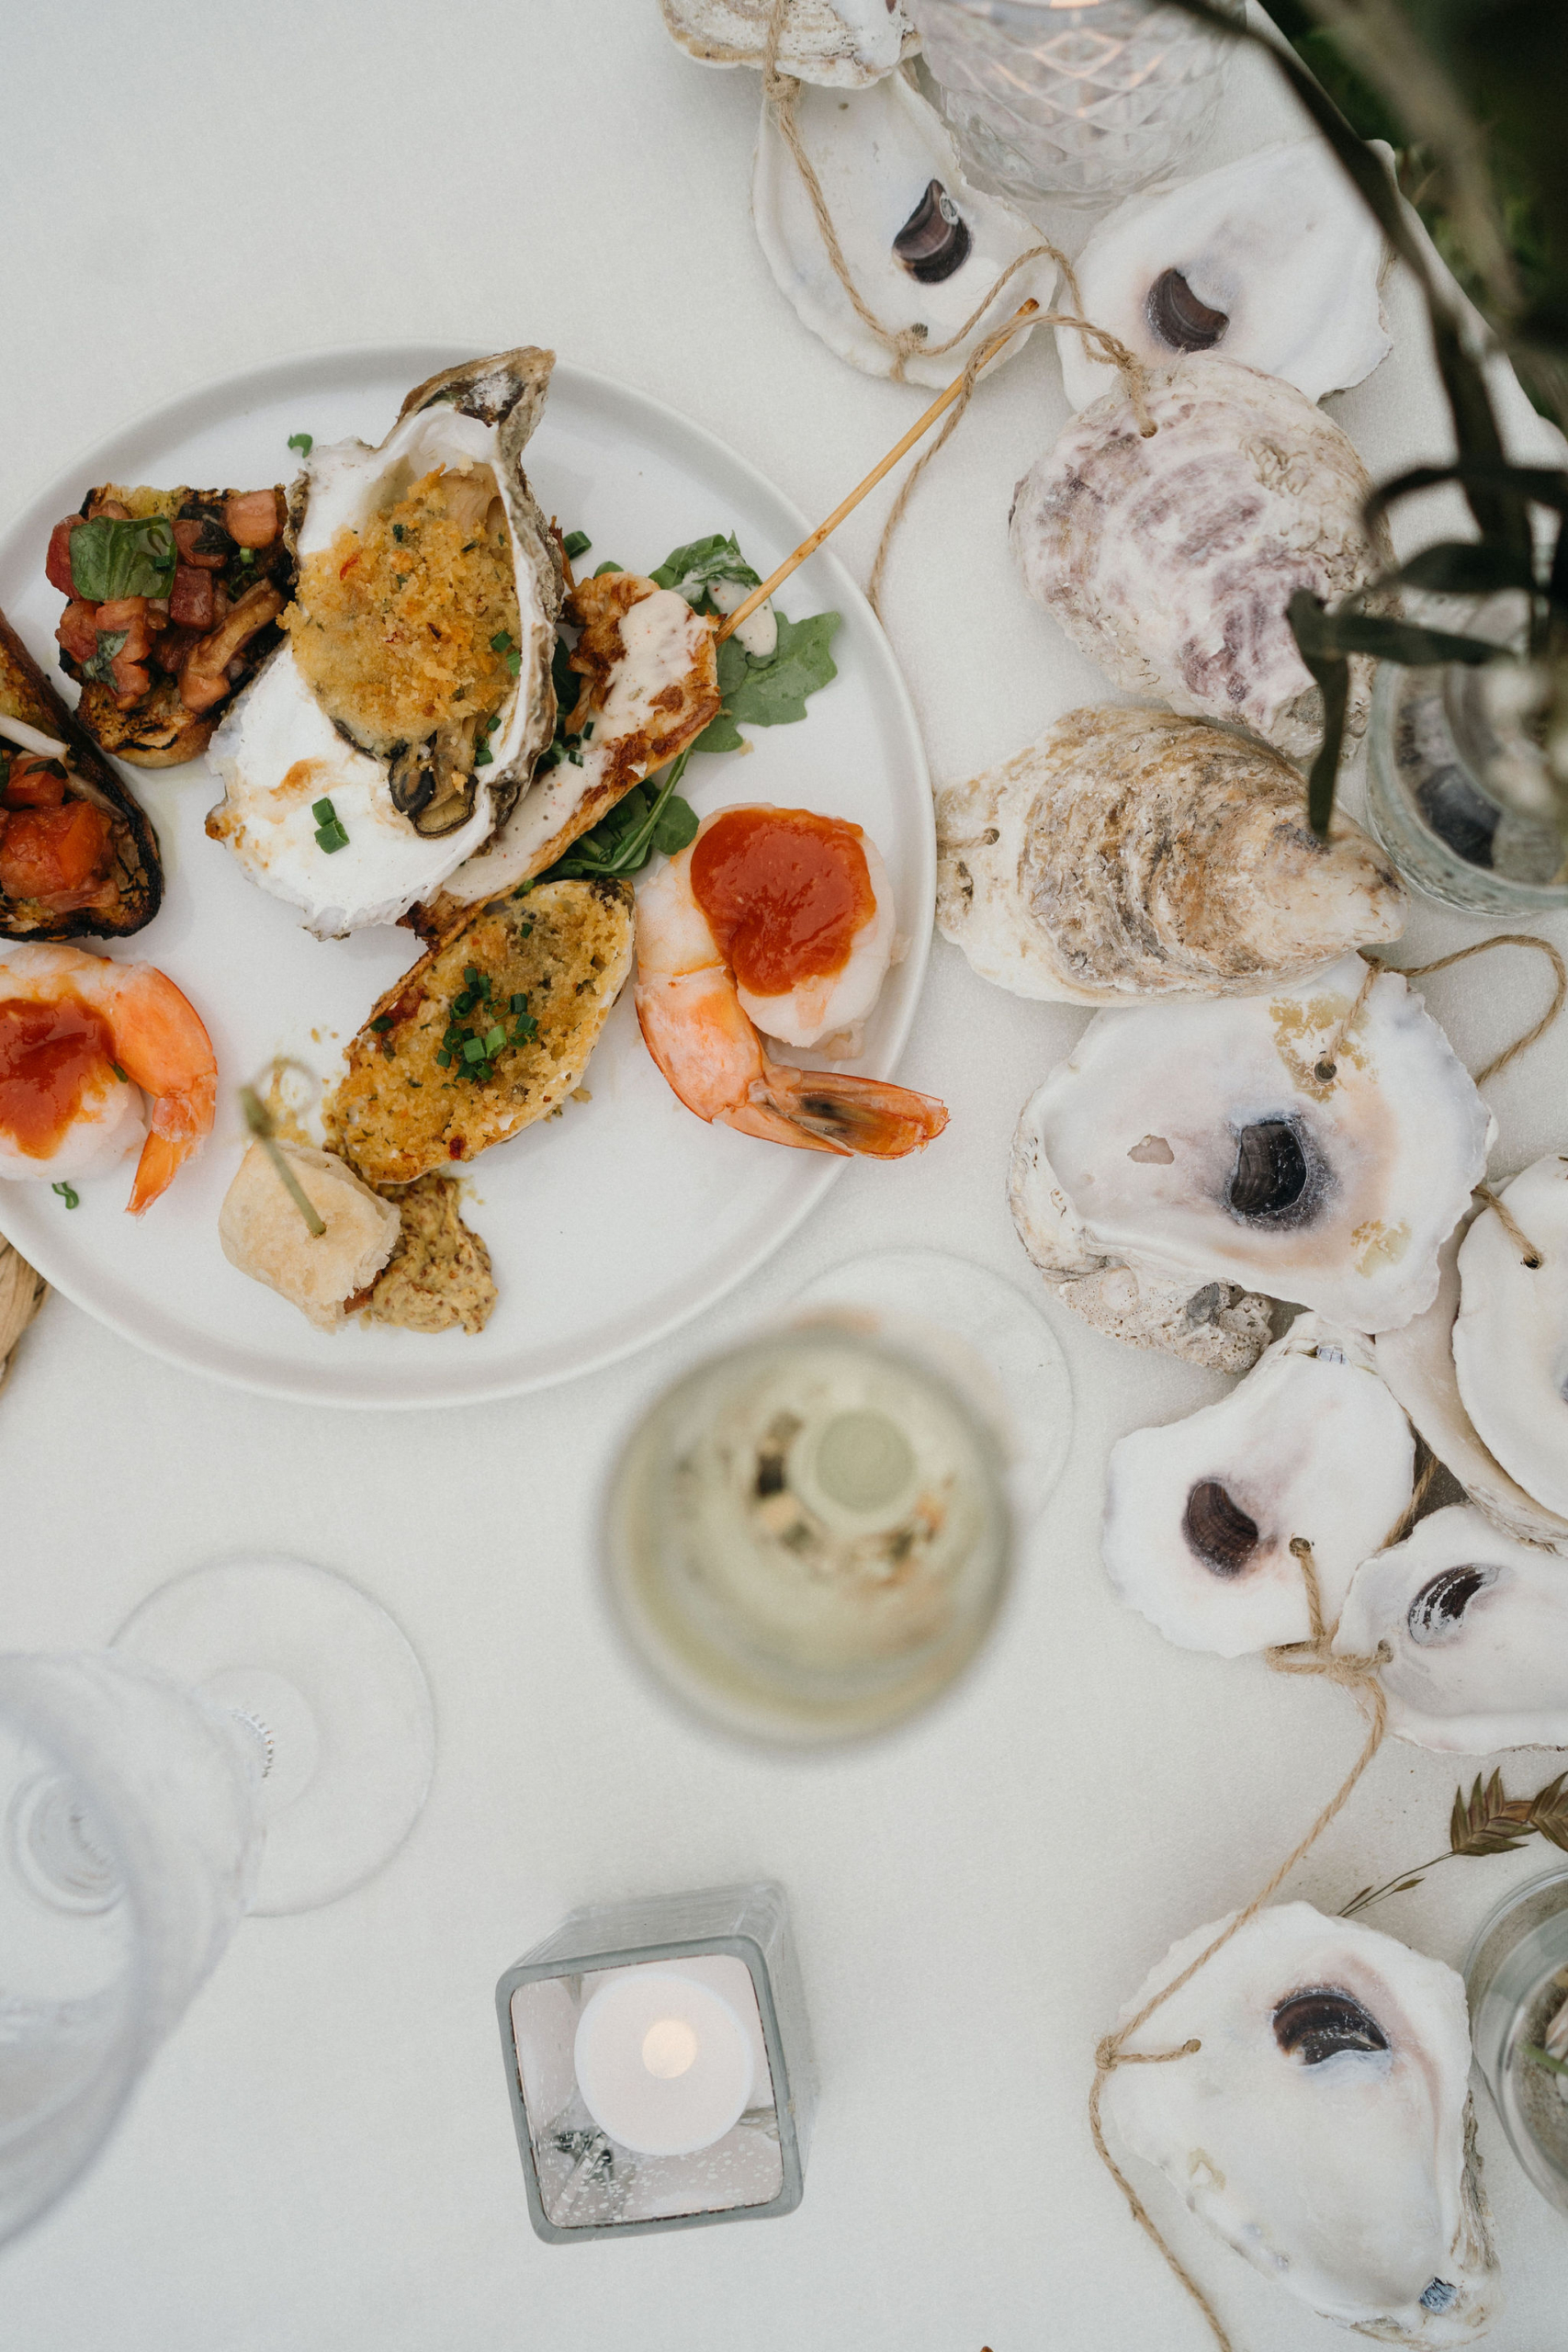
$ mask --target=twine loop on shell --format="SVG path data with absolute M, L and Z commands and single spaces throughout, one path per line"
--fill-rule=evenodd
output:
M 0 1238 L 0 1390 L 4 1389 L 10 1369 L 13 1351 L 41 1307 L 49 1293 L 45 1282 L 12 1245 Z

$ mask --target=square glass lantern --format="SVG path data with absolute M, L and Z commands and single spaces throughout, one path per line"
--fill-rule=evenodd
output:
M 503 2054 L 532 2225 L 552 2244 L 785 2214 L 799 2203 L 817 2089 L 809 2031 L 783 1888 L 760 1883 L 579 1909 L 502 1976 L 496 1991 Z

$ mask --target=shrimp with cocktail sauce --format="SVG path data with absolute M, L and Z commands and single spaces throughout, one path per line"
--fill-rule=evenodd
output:
M 807 1047 L 858 1024 L 871 1010 L 893 956 L 894 913 L 883 861 L 858 826 L 802 810 L 746 806 L 719 812 L 704 822 L 692 844 L 637 892 L 636 1007 L 641 1030 L 654 1060 L 681 1101 L 704 1120 L 799 1148 L 894 1159 L 920 1148 L 943 1130 L 949 1115 L 941 1102 L 896 1086 L 835 1070 L 803 1069 L 771 1058 L 762 1037 Z
M 160 1194 L 212 1127 L 216 1098 L 217 1064 L 206 1028 L 182 992 L 162 971 L 145 963 L 118 963 L 66 946 L 22 944 L 0 953 L 0 1179 L 87 1179 L 106 1172 L 140 1143 L 141 1148 L 129 1209 L 138 1216 Z

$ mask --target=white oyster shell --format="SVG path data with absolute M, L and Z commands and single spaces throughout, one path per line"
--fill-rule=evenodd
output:
M 1491 1207 L 1478 1215 L 1459 1252 L 1461 1300 L 1452 1336 L 1459 1392 L 1482 1441 L 1520 1487 L 1553 1514 L 1568 1514 L 1568 1155 L 1550 1153 L 1512 1180 L 1499 1193 L 1515 1222 L 1540 1255 L 1540 1265 L 1529 1265 Z
M 1094 1004 L 1129 1004 L 1149 996 L 1239 994 L 1302 976 L 1353 949 L 1398 937 L 1407 907 L 1397 874 L 1384 854 L 1348 818 L 1337 816 L 1326 844 L 1306 826 L 1300 773 L 1266 745 L 1197 720 L 1137 709 L 1086 708 L 1070 713 L 1004 765 L 937 794 L 939 926 L 983 977 L 1024 997 Z
M 1365 1561 L 1352 1582 L 1334 1645 L 1343 1655 L 1371 1656 L 1386 1642 L 1393 1654 L 1379 1672 L 1392 1730 L 1410 1742 L 1437 1750 L 1474 1756 L 1523 1746 L 1568 1747 L 1568 1564 L 1556 1555 L 1503 1533 L 1487 1516 L 1467 1504 L 1440 1509 L 1421 1521 L 1405 1541 Z
M 1436 2347 L 1470 2344 L 1495 2317 L 1499 2298 L 1468 2096 L 1471 2048 L 1464 1985 L 1456 1972 L 1358 1922 L 1326 1917 L 1303 1902 L 1262 1910 L 1131 2037 L 1132 2051 L 1168 2051 L 1196 2037 L 1200 2050 L 1168 2064 L 1120 2066 L 1108 2078 L 1103 2109 L 1128 2148 L 1160 2168 L 1192 2212 L 1262 2273 L 1314 2311 L 1384 2342 Z M 1174 1944 L 1122 2013 L 1127 2019 L 1205 1949 L 1227 1922 L 1219 1920 Z
M 1255 369 L 1211 357 L 1149 373 L 1146 405 L 1157 429 L 1143 438 L 1126 393 L 1119 387 L 1074 418 L 1018 487 L 1010 522 L 1012 547 L 1028 589 L 1115 684 L 1194 716 L 1242 723 L 1294 759 L 1314 752 L 1321 733 L 1321 697 L 1301 659 L 1285 614 L 1298 589 L 1330 601 L 1364 585 L 1393 560 L 1384 525 L 1369 537 L 1360 517 L 1371 481 L 1349 438 L 1301 391 Z M 1348 731 L 1363 730 L 1369 698 L 1366 663 L 1354 664 Z
M 1325 971 L 1261 997 L 1156 1003 L 1093 1018 L 1073 1051 L 1025 1105 L 1014 1140 L 1009 1191 L 1016 1224 L 1028 1252 L 1070 1306 L 1084 1277 L 1119 1268 L 1179 1283 L 1197 1295 L 1204 1285 L 1234 1283 L 1307 1306 L 1368 1334 L 1397 1327 L 1427 1306 L 1437 1291 L 1438 1250 L 1483 1171 L 1491 1125 L 1484 1105 L 1444 1035 L 1398 973 L 1380 972 L 1346 1032 L 1367 967 L 1350 956 Z
M 1377 1375 L 1367 1340 L 1305 1314 L 1227 1396 L 1174 1424 L 1134 1431 L 1117 1442 L 1110 1456 L 1101 1543 L 1104 1565 L 1118 1594 L 1178 1645 L 1233 1657 L 1308 1638 L 1312 1631 L 1303 1568 L 1289 1546 L 1295 1536 L 1311 1543 L 1325 1618 L 1334 1623 L 1359 1564 L 1390 1535 L 1412 1499 L 1415 1447 L 1407 1419 Z
M 491 741 L 491 762 L 478 775 L 471 813 L 454 831 L 423 836 L 392 801 L 387 762 L 355 746 L 337 729 L 299 668 L 287 636 L 226 715 L 207 752 L 226 793 L 206 823 L 262 888 L 300 910 L 308 927 L 324 938 L 397 920 L 414 901 L 428 897 L 485 842 L 512 806 L 554 729 L 556 706 L 549 671 L 562 587 L 559 565 L 523 470 L 520 455 L 542 412 L 555 356 L 528 347 L 494 356 L 430 379 L 409 395 L 396 426 L 376 449 L 355 439 L 311 449 L 291 498 L 297 551 L 302 560 L 329 546 L 338 530 L 387 505 L 433 467 L 491 469 L 505 508 L 515 560 L 520 627 L 518 679 Z M 329 855 L 317 843 L 313 803 L 328 797 L 348 837 L 347 846 Z
M 1481 1440 L 1464 1407 L 1454 1368 L 1452 1337 L 1461 1295 L 1458 1252 L 1473 1217 L 1468 1215 L 1439 1253 L 1439 1288 L 1431 1306 L 1400 1329 L 1383 1333 L 1372 1342 L 1377 1369 L 1435 1456 L 1462 1486 L 1470 1498 L 1503 1530 L 1525 1541 L 1568 1553 L 1568 1521 L 1537 1501 L 1512 1479 Z
M 964 178 L 955 142 L 939 115 L 900 73 L 845 100 L 820 90 L 802 88 L 795 117 L 834 223 L 848 268 L 864 301 L 892 334 L 919 325 L 932 346 L 947 345 L 1006 267 L 1043 240 L 1029 220 L 1008 201 L 975 188 Z M 809 329 L 856 368 L 881 377 L 894 373 L 895 356 L 857 314 L 829 257 L 803 178 L 769 108 L 764 106 L 754 169 L 752 208 L 757 234 L 777 285 Z M 942 387 L 960 371 L 973 349 L 1032 296 L 1048 308 L 1055 282 L 1055 266 L 1043 255 L 1009 279 L 964 340 L 942 354 L 915 352 L 905 361 L 905 379 L 916 384 Z M 893 243 L 935 181 L 941 184 L 968 238 L 960 265 L 938 282 L 920 282 L 898 258 Z M 993 370 L 1023 347 L 1022 334 L 1005 344 L 988 366 Z
M 779 69 L 807 83 L 838 88 L 859 88 L 881 78 L 919 48 L 919 36 L 898 0 L 790 0 L 776 56 Z M 716 66 L 763 66 L 773 0 L 660 0 L 665 26 L 673 40 L 698 62 Z
M 1225 322 L 1207 352 L 1282 379 L 1314 401 L 1362 381 L 1393 347 L 1378 293 L 1385 250 L 1381 230 L 1324 140 L 1314 137 L 1269 146 L 1159 193 L 1133 197 L 1106 217 L 1086 243 L 1076 264 L 1086 317 L 1112 333 L 1149 367 L 1165 367 L 1193 345 L 1174 340 L 1167 274 L 1176 271 L 1201 307 Z M 1059 326 L 1055 332 L 1066 397 L 1080 410 L 1116 386 L 1115 368 L 1087 356 L 1077 334 Z

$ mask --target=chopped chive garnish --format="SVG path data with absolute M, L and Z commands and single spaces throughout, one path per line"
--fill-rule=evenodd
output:
M 491 650 L 499 653 L 506 653 L 512 650 L 513 642 L 509 633 L 503 630 L 493 635 L 490 640 Z
M 564 551 L 569 559 L 574 560 L 591 549 L 592 542 L 587 534 L 580 530 L 575 530 L 566 535 L 563 542 Z
M 313 437 L 310 434 L 301 432 L 289 436 L 287 445 L 289 448 L 299 450 L 302 456 L 308 457 L 313 446 Z
M 339 821 L 334 819 L 330 824 L 324 823 L 318 827 L 315 837 L 318 844 L 325 854 L 334 854 L 348 845 L 348 835 Z
M 513 678 L 520 676 L 522 659 L 521 653 L 515 650 L 507 650 L 503 657 L 506 668 Z
M 487 1057 L 491 1057 L 502 1047 L 505 1042 L 505 1032 L 500 1025 L 491 1027 L 487 1033 L 483 1041 L 484 1052 Z
M 462 1050 L 464 1059 L 471 1064 L 484 1058 L 485 1048 L 482 1043 L 476 1039 L 470 1038 L 465 1044 Z
M 584 725 L 581 730 L 581 740 L 586 741 L 592 737 L 593 730 L 593 720 L 589 720 Z
M 80 1205 L 80 1196 L 69 1182 L 56 1182 L 51 1185 L 51 1192 L 63 1199 L 67 1210 L 73 1210 Z
M 437 1050 L 434 1057 L 438 1065 L 444 1069 L 450 1068 L 452 1060 L 452 1052 L 444 1046 Z
M 537 772 L 545 772 L 558 763 L 560 756 L 560 752 L 558 746 L 552 744 L 547 746 L 536 763 Z
M 392 528 L 392 535 L 396 542 L 401 544 L 405 537 L 405 526 L 400 524 L 393 524 Z
M 466 982 L 471 987 L 477 985 L 479 976 L 478 967 L 470 966 L 465 967 L 463 976 Z
M 115 1077 L 122 1083 L 130 1083 L 128 1075 L 118 1063 L 111 1058 L 110 1067 Z
M 595 578 L 622 571 L 624 568 L 613 561 L 606 561 L 598 566 L 593 575 Z
M 569 752 L 568 756 L 570 763 L 580 766 L 583 764 L 582 757 L 581 752 L 575 749 Z
M 534 880 L 530 878 L 522 882 L 514 890 L 513 894 L 513 898 L 519 899 L 531 893 L 535 886 Z
M 330 825 L 336 821 L 333 805 L 331 797 L 322 797 L 312 804 L 311 814 L 319 825 Z
M 514 1014 L 525 1012 L 527 1008 L 527 998 L 525 993 L 513 992 L 509 999 L 509 1010 Z
M 476 750 L 474 757 L 474 764 L 476 768 L 482 765 L 493 763 L 493 755 L 487 742 L 480 744 Z

